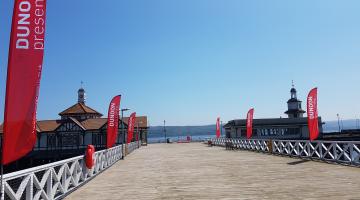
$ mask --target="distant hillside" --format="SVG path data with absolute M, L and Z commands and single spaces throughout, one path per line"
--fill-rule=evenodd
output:
M 359 128 L 356 122 L 356 119 L 351 119 L 349 120 L 344 120 L 340 121 L 340 125 L 341 129 L 355 129 Z M 327 121 L 323 126 L 324 132 L 335 132 L 339 130 L 339 128 L 338 121 Z
M 208 135 L 215 135 L 216 126 L 214 125 L 208 125 L 204 126 L 166 126 L 166 133 L 168 137 L 187 136 L 192 136 L 197 135 L 195 136 Z M 150 127 L 149 133 L 149 137 L 163 137 L 164 135 L 163 126 L 152 126 L 154 127 Z M 338 131 L 338 122 L 336 121 L 327 121 L 323 126 L 324 132 L 334 132 Z M 341 125 L 342 129 L 353 129 L 357 128 L 356 122 L 357 121 L 352 119 L 350 120 L 343 120 Z M 223 128 L 223 130 L 223 135 L 225 132 Z

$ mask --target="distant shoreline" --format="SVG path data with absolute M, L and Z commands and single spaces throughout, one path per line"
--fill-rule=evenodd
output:
M 201 137 L 210 136 L 215 136 L 216 125 L 215 124 L 213 125 L 191 126 L 169 126 L 165 127 L 166 129 L 166 133 L 167 137 L 176 137 L 197 136 Z M 148 137 L 151 138 L 164 138 L 164 127 L 162 126 L 152 126 L 154 127 L 150 127 Z M 338 121 L 327 121 L 323 126 L 323 133 L 337 132 L 339 129 L 339 125 Z M 340 121 L 340 128 L 343 129 L 358 129 L 359 124 L 356 123 L 356 119 L 350 119 L 348 120 L 344 120 Z M 224 135 L 225 131 L 223 128 L 222 132 Z

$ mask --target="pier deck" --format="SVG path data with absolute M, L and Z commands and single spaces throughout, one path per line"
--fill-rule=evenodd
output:
M 223 148 L 217 147 L 208 147 L 199 143 L 189 144 L 155 144 L 139 149 L 127 157 L 124 161 L 120 161 L 103 173 L 67 197 L 67 199 L 137 199 L 260 199 L 360 199 L 360 169 L 352 167 L 310 161 L 308 162 L 287 157 L 274 156 L 265 154 L 245 151 L 227 151 Z

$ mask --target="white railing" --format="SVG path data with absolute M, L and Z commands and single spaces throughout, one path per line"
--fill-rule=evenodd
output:
M 360 160 L 359 162 L 360 154 L 360 142 L 353 142 L 331 141 L 314 141 L 314 142 L 299 140 L 284 140 L 286 141 L 278 140 L 272 141 L 273 153 L 276 154 L 285 155 L 303 158 L 308 158 L 330 162 L 334 162 L 356 166 L 360 166 Z
M 230 148 L 245 150 L 251 150 L 255 151 L 268 152 L 270 151 L 269 146 L 269 141 L 267 140 L 253 140 L 235 139 L 223 138 L 220 138 L 216 139 L 211 139 L 212 144 L 213 144 L 216 146 L 218 146 Z
M 135 149 L 139 148 L 139 143 L 137 142 L 131 142 L 133 143 L 129 143 L 127 146 L 127 150 L 128 154 L 129 154 L 135 150 Z
M 268 152 L 270 151 L 269 146 L 269 141 L 265 140 L 244 140 L 236 139 L 232 142 L 234 147 L 234 148 L 247 150 L 260 151 L 264 152 Z
M 304 158 L 317 160 L 336 163 L 345 164 L 353 166 L 360 166 L 360 142 L 353 142 L 331 141 L 316 141 L 312 142 L 303 140 L 250 140 L 238 139 L 221 138 L 217 139 L 210 139 L 212 145 L 236 149 L 246 150 L 250 150 L 294 157 Z
M 90 170 L 86 168 L 84 156 L 80 156 L 61 161 L 24 170 L 12 173 L 6 174 L 3 177 L 3 182 L 1 190 L 1 200 L 5 200 L 9 199 L 14 200 L 19 200 L 23 199 L 30 200 L 36 200 L 40 199 L 51 200 L 61 199 L 65 196 L 84 184 L 111 166 L 122 158 L 122 145 L 120 145 L 109 149 L 95 152 L 94 157 L 94 167 Z M 138 147 L 136 146 L 133 150 Z
M 216 146 L 226 147 L 225 146 L 226 141 L 229 141 L 229 139 L 221 138 L 217 138 L 219 139 L 211 139 L 212 144 Z

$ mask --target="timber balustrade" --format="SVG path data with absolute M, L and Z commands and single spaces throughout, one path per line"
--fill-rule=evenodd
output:
M 314 141 L 312 142 L 304 140 L 254 140 L 238 139 L 221 138 L 217 139 L 211 139 L 210 141 L 212 145 L 223 147 L 231 147 L 232 149 L 249 150 L 254 151 L 294 157 L 304 158 L 311 159 L 328 162 L 343 164 L 360 167 L 360 142 L 347 141 Z
M 24 199 L 29 200 L 36 200 L 40 199 L 53 200 L 62 199 L 68 194 L 85 184 L 93 178 L 110 167 L 122 158 L 123 149 L 121 144 L 110 149 L 95 152 L 94 157 L 94 167 L 90 170 L 85 167 L 85 156 L 80 156 L 49 164 L 3 175 L 3 183 L 1 189 L 1 200 L 5 200 L 9 199 L 14 200 L 20 200 Z M 132 152 L 140 146 L 136 141 L 127 145 L 128 153 Z

